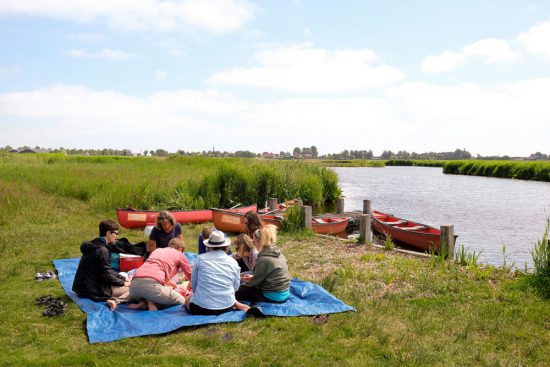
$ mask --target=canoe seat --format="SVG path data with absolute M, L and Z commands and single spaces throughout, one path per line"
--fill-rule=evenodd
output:
M 426 229 L 428 227 L 421 225 L 416 225 L 418 226 L 404 227 L 398 227 L 401 229 L 410 231 L 414 231 L 422 229 Z
M 400 220 L 396 221 L 379 221 L 382 223 L 388 225 L 394 225 L 403 224 L 407 222 L 406 220 Z
M 324 219 L 320 218 L 313 218 L 313 221 L 320 224 L 326 223 L 326 221 Z

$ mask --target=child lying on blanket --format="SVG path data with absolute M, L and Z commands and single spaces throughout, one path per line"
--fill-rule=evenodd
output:
M 164 308 L 185 303 L 185 299 L 177 290 L 177 285 L 171 281 L 180 268 L 188 280 L 191 275 L 191 268 L 189 263 L 183 252 L 185 249 L 184 241 L 178 238 L 171 239 L 167 248 L 159 248 L 152 252 L 145 262 L 136 272 L 130 284 L 130 299 L 139 302 L 136 304 L 131 304 L 127 307 L 134 309 L 142 309 L 157 310 L 159 307 Z M 116 302 L 109 300 L 108 304 L 112 311 L 116 308 Z

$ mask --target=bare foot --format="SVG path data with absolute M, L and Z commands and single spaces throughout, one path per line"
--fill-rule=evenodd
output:
M 106 302 L 112 312 L 113 311 L 116 309 L 117 305 L 115 301 L 111 299 L 107 300 Z
M 147 304 L 149 312 L 150 311 L 157 311 L 158 309 L 154 302 L 147 300 Z
M 131 309 L 139 309 L 146 310 L 147 308 L 147 304 L 145 301 L 141 301 L 137 303 L 134 303 L 128 304 L 128 308 Z
M 237 301 L 234 306 L 236 308 L 241 311 L 247 312 L 250 308 L 248 305 L 241 303 Z

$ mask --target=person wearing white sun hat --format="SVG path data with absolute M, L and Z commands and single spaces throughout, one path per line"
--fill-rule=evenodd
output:
M 215 230 L 204 243 L 207 249 L 207 252 L 198 256 L 193 264 L 191 278 L 191 286 L 193 290 L 193 295 L 186 300 L 186 308 L 188 312 L 192 314 L 211 315 L 218 315 L 236 309 L 243 311 L 247 311 L 250 307 L 236 301 L 235 296 L 235 291 L 238 290 L 240 283 L 240 268 L 236 261 L 226 253 L 227 249 L 231 242 L 222 231 Z

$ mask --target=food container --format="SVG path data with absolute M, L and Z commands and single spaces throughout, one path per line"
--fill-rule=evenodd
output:
M 127 272 L 133 269 L 139 268 L 144 262 L 144 257 L 136 255 L 124 254 L 120 254 L 120 271 Z

